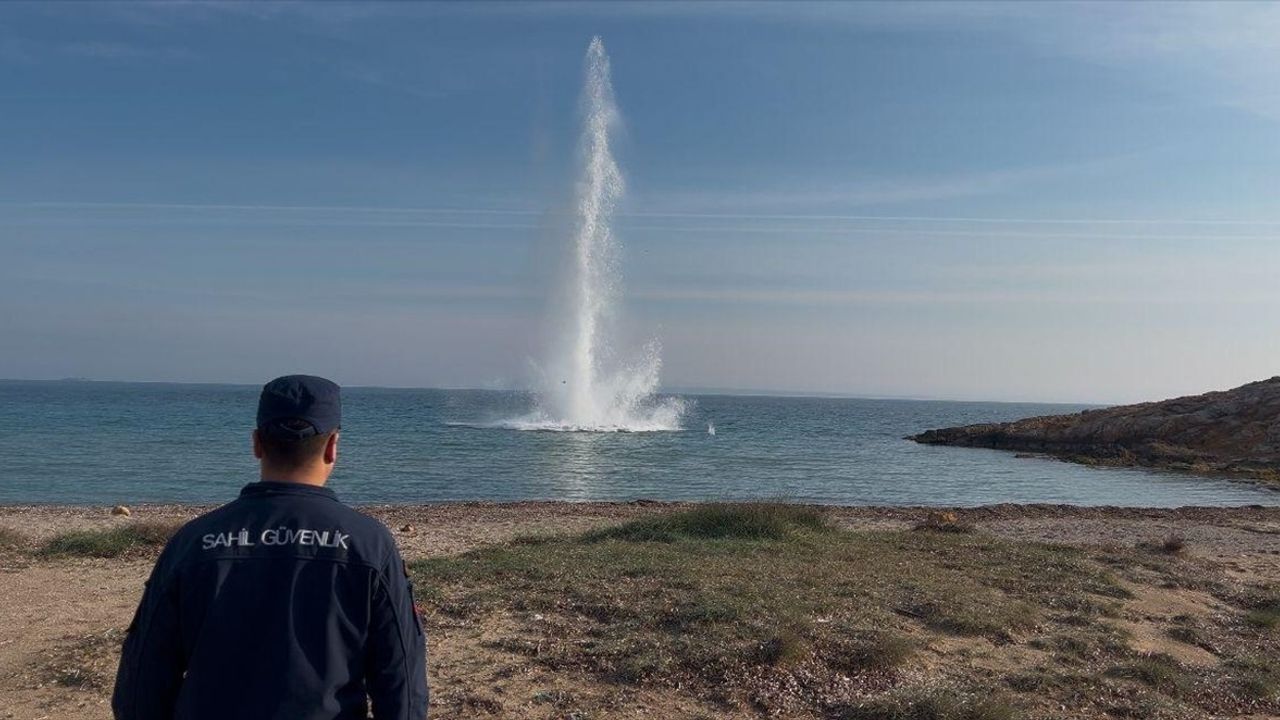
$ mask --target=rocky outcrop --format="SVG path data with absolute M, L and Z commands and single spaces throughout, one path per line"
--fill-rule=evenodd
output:
M 1148 403 L 1091 410 L 1074 414 L 1037 417 L 1006 423 L 983 424 L 932 430 L 908 438 L 924 444 L 989 448 L 1045 454 L 1076 462 L 1123 466 L 1138 466 L 1213 474 L 1228 474 L 1280 482 L 1280 376 L 1229 390 Z

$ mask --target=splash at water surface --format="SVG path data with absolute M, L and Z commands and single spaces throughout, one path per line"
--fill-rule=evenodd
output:
M 620 285 L 617 241 L 612 230 L 613 213 L 624 191 L 624 181 L 610 148 L 610 137 L 619 120 L 611 83 L 609 61 L 600 37 L 595 37 L 587 49 L 583 107 L 584 122 L 580 150 L 582 158 L 575 199 L 573 232 L 569 249 L 565 335 L 548 360 L 534 413 L 501 423 L 512 429 L 611 432 L 680 431 L 684 402 L 678 398 L 656 396 L 661 366 L 660 345 L 652 340 L 637 359 L 620 364 L 612 355 L 607 323 L 617 302 Z

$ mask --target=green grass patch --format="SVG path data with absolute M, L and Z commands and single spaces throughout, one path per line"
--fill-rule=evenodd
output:
M 618 540 L 637 542 L 672 542 L 683 539 L 704 539 L 781 540 L 799 532 L 823 532 L 831 529 L 825 514 L 820 510 L 812 507 L 774 503 L 752 503 L 748 504 L 711 504 L 688 511 L 651 517 L 588 533 L 581 538 L 587 542 Z
M 862 704 L 845 708 L 835 715 L 840 720 L 1013 720 L 1019 716 L 1017 710 L 1008 702 L 1000 698 L 974 694 L 967 694 L 948 689 L 904 689 L 875 699 Z
M 61 534 L 49 540 L 40 550 L 41 555 L 49 557 L 69 556 L 107 558 L 115 558 L 140 550 L 162 547 L 181 525 L 176 523 L 166 523 L 142 521 L 99 530 L 82 530 Z
M 1226 665 L 1235 677 L 1238 687 L 1244 696 L 1264 702 L 1280 698 L 1280 665 L 1274 660 L 1264 657 L 1245 657 L 1228 660 Z
M 798 505 L 711 505 L 644 519 L 582 535 L 544 538 L 485 548 L 452 557 L 420 560 L 409 566 L 431 622 L 478 623 L 497 613 L 516 623 L 501 647 L 552 669 L 584 670 L 615 682 L 665 687 L 698 687 L 717 693 L 751 695 L 744 684 L 793 673 L 796 677 L 873 674 L 886 677 L 913 663 L 918 645 L 907 638 L 923 629 L 1003 640 L 1034 627 L 1065 593 L 1118 597 L 1123 593 L 1109 572 L 1077 548 L 1008 541 L 980 534 L 908 531 L 848 532 L 833 528 L 819 510 Z M 953 714 L 944 718 L 985 717 Z
M 1272 591 L 1252 597 L 1248 602 L 1248 608 L 1245 618 L 1247 623 L 1256 627 L 1272 630 L 1280 628 L 1280 595 Z
M 876 630 L 855 630 L 837 635 L 827 652 L 829 665 L 838 670 L 848 674 L 874 670 L 891 670 L 906 664 L 917 652 L 917 644 L 898 633 Z
M 1166 634 L 1171 638 L 1185 644 L 1200 647 L 1206 647 L 1209 643 L 1208 638 L 1205 632 L 1193 626 L 1185 624 L 1171 627 L 1166 630 Z
M 1140 682 L 1167 695 L 1176 696 L 1187 694 L 1191 687 L 1191 679 L 1179 664 L 1168 655 L 1156 654 L 1131 661 L 1112 668 L 1106 673 L 1111 676 Z
M 904 605 L 901 611 L 905 614 L 920 619 L 931 628 L 950 634 L 962 636 L 984 636 L 999 640 L 1009 640 L 1015 632 L 1032 628 L 1040 618 L 1036 608 L 1026 602 L 999 602 L 987 604 L 967 602 L 963 599 L 940 597 L 935 593 L 928 592 L 923 594 L 924 599 Z

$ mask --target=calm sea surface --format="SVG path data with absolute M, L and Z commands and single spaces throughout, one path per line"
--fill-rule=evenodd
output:
M 353 388 L 344 390 L 344 424 L 339 467 L 331 483 L 343 499 L 355 502 L 421 502 L 470 500 L 781 499 L 824 503 L 973 505 L 1008 501 L 1145 506 L 1280 504 L 1280 493 L 1226 480 L 1128 470 L 1088 468 L 1049 460 L 1022 459 L 997 451 L 919 446 L 902 437 L 929 428 L 1073 411 L 1081 408 L 1061 405 L 690 395 L 682 432 L 599 434 L 520 431 L 490 426 L 530 410 L 528 395 L 502 392 Z M 125 503 L 171 501 L 220 502 L 257 476 L 249 439 L 258 388 L 242 386 L 0 381 L 0 503 Z

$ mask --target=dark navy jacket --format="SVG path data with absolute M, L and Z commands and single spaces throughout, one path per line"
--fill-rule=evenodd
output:
M 381 523 L 340 503 L 329 489 L 287 483 L 261 482 L 247 485 L 236 500 L 190 522 L 172 538 L 157 561 L 124 644 L 113 700 L 116 720 L 342 720 L 367 718 L 370 703 L 373 717 L 382 720 L 421 720 L 427 713 L 425 638 L 413 604 L 411 583 L 392 536 Z

